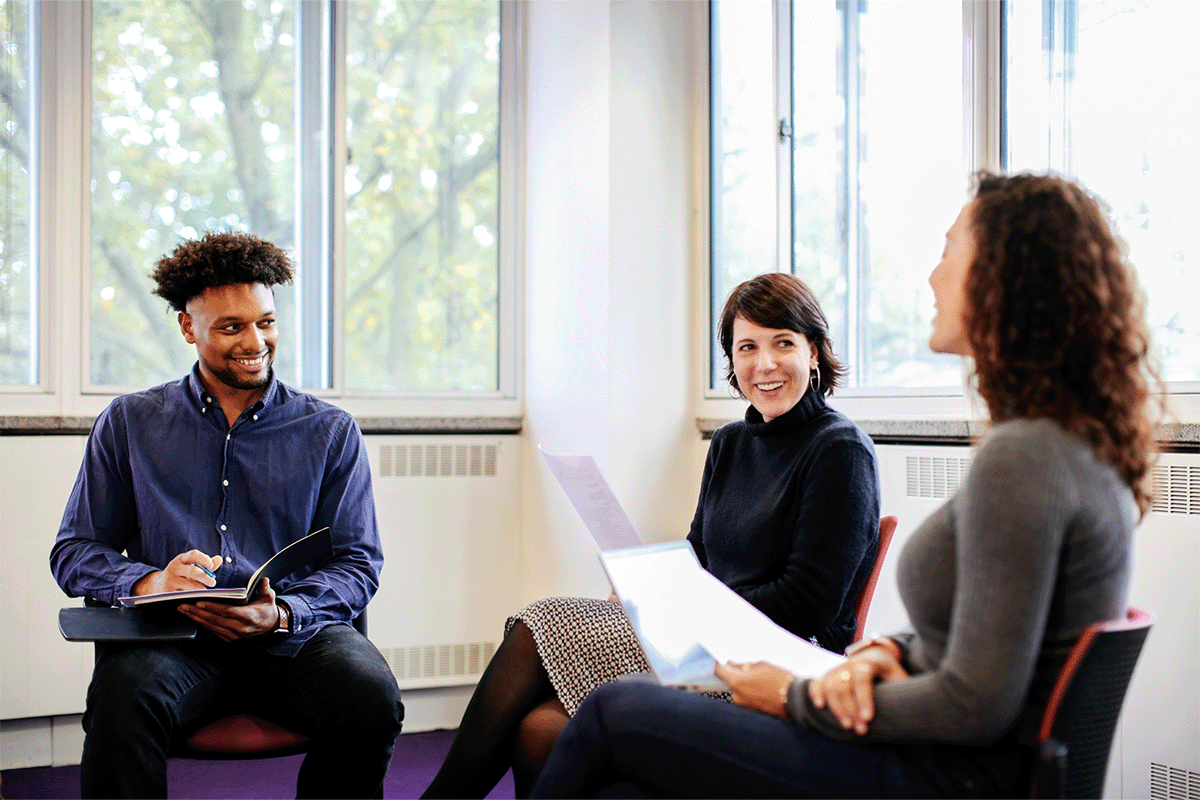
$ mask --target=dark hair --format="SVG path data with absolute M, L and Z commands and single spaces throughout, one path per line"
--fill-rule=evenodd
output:
M 1132 490 L 1141 512 L 1148 510 L 1151 495 L 1148 480 L 1156 450 L 1155 421 L 1150 417 L 1151 382 L 1158 382 L 1149 360 L 1149 336 L 1143 314 L 1143 303 L 1133 267 L 1128 263 L 1124 245 L 1114 233 L 1101 202 L 1075 183 L 1061 176 L 1025 174 L 1004 176 L 978 173 L 971 217 L 977 254 L 966 278 L 966 327 L 975 362 L 975 382 L 994 420 L 1047 416 L 1091 445 L 1098 458 L 1113 465 Z
M 830 396 L 839 385 L 847 370 L 834 354 L 829 336 L 827 320 L 815 296 L 808 286 L 794 276 L 786 273 L 766 273 L 740 284 L 732 290 L 724 307 L 719 324 L 719 338 L 726 360 L 725 377 L 729 384 L 744 397 L 735 377 L 732 350 L 734 319 L 740 317 L 766 328 L 791 330 L 804 335 L 817 349 L 820 374 L 819 391 Z
M 212 287 L 243 283 L 260 283 L 270 286 L 292 282 L 292 267 L 290 259 L 280 248 L 249 233 L 228 231 L 206 233 L 201 239 L 181 242 L 171 254 L 158 261 L 151 276 L 158 285 L 153 293 L 163 298 L 177 311 L 185 311 L 187 302 Z

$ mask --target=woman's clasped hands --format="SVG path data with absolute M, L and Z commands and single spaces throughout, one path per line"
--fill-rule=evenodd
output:
M 813 706 L 819 709 L 827 707 L 843 727 L 860 735 L 865 734 L 875 714 L 874 687 L 875 682 L 892 682 L 906 679 L 908 674 L 901 664 L 899 647 L 889 639 L 872 637 L 847 648 L 847 660 L 821 677 L 808 681 L 808 693 Z
M 901 664 L 899 647 L 890 640 L 876 637 L 853 645 L 848 649 L 846 661 L 819 678 L 808 681 L 808 696 L 816 708 L 828 708 L 844 728 L 864 735 L 874 715 L 874 683 L 905 680 L 909 675 Z M 787 706 L 788 692 L 797 677 L 785 669 L 764 662 L 746 663 L 729 663 L 716 665 L 716 675 L 728 685 L 735 704 L 783 718 L 788 717 Z

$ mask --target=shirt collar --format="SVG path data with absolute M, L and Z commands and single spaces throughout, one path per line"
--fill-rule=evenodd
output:
M 217 405 L 216 398 L 206 388 L 201 380 L 198 360 L 185 380 L 188 390 L 203 413 Z M 248 410 L 256 413 L 266 408 L 271 407 L 279 402 L 280 385 L 272 366 L 267 386 L 261 397 Z

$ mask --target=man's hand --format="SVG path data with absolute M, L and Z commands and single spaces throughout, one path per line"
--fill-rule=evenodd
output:
M 143 595 L 163 592 L 211 588 L 216 585 L 214 574 L 223 562 L 222 556 L 211 557 L 199 550 L 191 550 L 174 557 L 165 569 L 149 573 L 134 584 L 132 588 L 133 595 Z
M 275 601 L 276 594 L 265 577 L 260 580 L 257 597 L 247 605 L 239 606 L 210 601 L 202 601 L 192 604 L 180 604 L 179 611 L 226 642 L 259 636 L 277 630 L 281 612 Z

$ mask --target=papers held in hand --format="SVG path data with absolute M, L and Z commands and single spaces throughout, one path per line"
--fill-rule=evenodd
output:
M 256 595 L 259 582 L 265 576 L 274 588 L 279 580 L 305 565 L 319 563 L 333 556 L 331 530 L 327 527 L 310 534 L 288 545 L 274 555 L 253 574 L 245 587 L 211 588 L 166 592 L 117 598 L 121 607 L 130 608 L 156 603 L 196 600 L 210 600 L 239 605 L 249 603 Z
M 764 661 L 782 667 L 801 678 L 821 675 L 845 659 L 785 630 L 700 566 L 690 543 L 684 540 L 600 553 L 600 558 L 650 664 L 656 682 L 695 691 L 724 690 L 728 687 L 713 674 L 714 663 Z
M 783 667 L 799 677 L 815 677 L 842 663 L 844 657 L 830 652 L 783 629 L 701 566 L 688 540 L 645 545 L 591 456 L 553 455 L 542 451 L 543 457 L 600 548 L 601 561 L 651 667 L 651 674 L 626 677 L 697 691 L 724 690 L 728 688 L 713 672 L 715 663 L 764 661 Z

